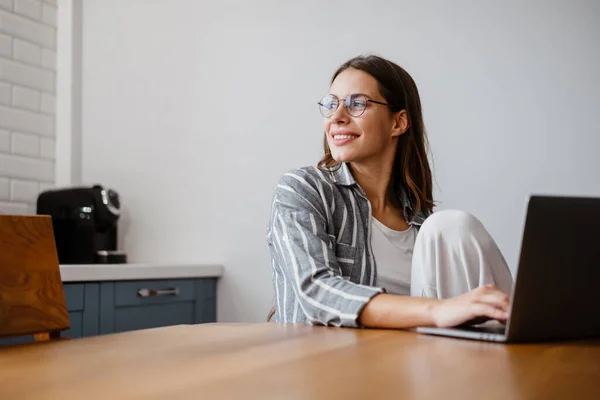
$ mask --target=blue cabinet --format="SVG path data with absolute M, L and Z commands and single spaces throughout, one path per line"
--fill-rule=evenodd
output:
M 100 314 L 99 330 L 101 334 L 180 324 L 191 324 L 216 321 L 216 279 L 181 280 L 157 280 L 108 282 L 100 284 Z
M 193 324 L 209 322 L 216 322 L 216 278 L 197 278 L 195 279 L 174 279 L 96 282 L 64 282 L 63 286 L 71 328 L 60 335 L 64 337 L 77 338 L 112 333 L 180 324 Z M 0 340 L 0 344 L 33 342 L 33 336 Z
M 71 328 L 60 335 L 66 337 L 76 338 L 98 334 L 98 309 L 99 283 L 64 283 L 63 286 Z

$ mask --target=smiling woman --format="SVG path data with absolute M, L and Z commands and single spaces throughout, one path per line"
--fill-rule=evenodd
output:
M 333 75 L 330 91 L 318 104 L 324 119 L 324 156 L 317 165 L 286 172 L 278 182 L 273 200 L 267 239 L 272 259 L 275 302 L 271 315 L 276 322 L 301 322 L 335 326 L 405 328 L 420 326 L 436 326 L 445 327 L 494 319 L 504 321 L 507 317 L 512 278 L 503 256 L 485 228 L 474 216 L 461 211 L 450 210 L 433 213 L 432 180 L 427 154 L 427 141 L 417 86 L 408 73 L 395 63 L 377 56 L 359 56 L 343 64 Z
M 392 183 L 389 187 L 388 200 L 401 207 L 398 200 L 404 188 L 410 188 L 409 193 L 415 205 L 415 211 L 432 211 L 433 207 L 431 174 L 427 157 L 427 140 L 422 115 L 421 102 L 415 82 L 404 69 L 386 60 L 375 57 L 357 57 L 342 65 L 333 76 L 331 91 L 354 87 L 362 93 L 346 96 L 345 107 L 359 129 L 372 137 L 362 138 L 365 143 L 353 158 L 352 149 L 344 146 L 345 142 L 339 141 L 338 134 L 351 133 L 359 139 L 361 134 L 352 132 L 339 121 L 336 102 L 332 102 L 331 106 L 327 106 L 329 97 L 337 100 L 336 94 L 328 94 L 320 103 L 320 110 L 325 119 L 324 156 L 319 164 L 320 167 L 329 168 L 340 166 L 340 162 L 352 161 L 374 155 L 383 155 L 392 160 Z M 369 103 L 381 105 L 385 107 L 371 107 L 365 115 Z M 392 128 L 384 125 L 392 121 L 397 124 L 392 132 Z M 396 117 L 394 121 L 389 118 L 390 114 Z M 409 134 L 402 135 L 409 130 Z

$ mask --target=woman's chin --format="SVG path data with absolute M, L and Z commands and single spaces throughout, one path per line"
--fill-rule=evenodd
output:
M 340 163 L 345 162 L 351 162 L 353 159 L 352 155 L 346 152 L 340 152 L 332 151 L 332 157 L 335 161 Z

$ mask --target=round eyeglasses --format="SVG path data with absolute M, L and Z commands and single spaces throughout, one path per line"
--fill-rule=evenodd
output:
M 373 100 L 362 94 L 353 94 L 346 97 L 346 99 L 340 99 L 334 95 L 328 94 L 318 102 L 320 112 L 324 117 L 329 118 L 335 113 L 339 106 L 341 101 L 343 101 L 347 113 L 354 117 L 358 117 L 362 115 L 366 109 L 368 103 L 373 103 L 390 107 L 390 105 L 386 103 Z

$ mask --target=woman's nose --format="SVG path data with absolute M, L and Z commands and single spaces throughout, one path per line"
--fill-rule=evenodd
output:
M 346 109 L 345 104 L 342 100 L 332 116 L 330 118 L 332 123 L 338 124 L 342 123 L 346 123 L 348 122 L 350 117 L 347 112 Z

